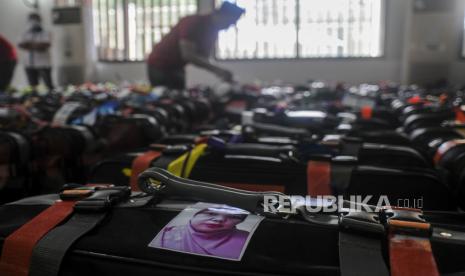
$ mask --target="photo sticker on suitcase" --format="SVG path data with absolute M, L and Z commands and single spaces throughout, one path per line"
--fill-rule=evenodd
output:
M 191 254 L 230 260 L 240 261 L 254 232 L 263 218 L 241 209 L 225 205 L 212 204 L 208 203 L 198 203 L 186 208 L 160 231 L 148 246 L 154 248 L 163 249 Z

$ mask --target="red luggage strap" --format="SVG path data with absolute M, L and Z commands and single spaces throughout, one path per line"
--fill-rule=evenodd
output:
M 61 197 L 63 200 L 56 201 L 54 205 L 49 207 L 7 237 L 4 242 L 0 262 L 0 275 L 5 276 L 28 276 L 30 263 L 33 249 L 39 240 L 43 237 L 51 230 L 68 218 L 73 212 L 74 206 L 78 200 L 91 195 L 95 188 L 83 187 L 83 189 L 66 190 L 62 192 Z
M 331 163 L 323 161 L 309 161 L 307 164 L 307 194 L 313 197 L 321 196 L 332 195 L 331 182 Z
M 461 140 L 456 139 L 458 140 L 451 140 L 444 143 L 438 148 L 433 159 L 435 164 L 438 165 L 439 163 L 442 159 L 445 153 L 449 151 L 451 149 L 455 147 L 460 145 L 465 144 L 465 139 L 459 139 Z
M 361 116 L 362 118 L 367 120 L 372 118 L 373 111 L 372 107 L 368 106 L 363 106 L 361 109 Z
M 132 164 L 130 182 L 130 186 L 132 191 L 140 191 L 137 181 L 138 179 L 138 175 L 150 167 L 150 163 L 155 159 L 161 156 L 162 152 L 161 150 L 166 146 L 160 145 L 155 146 L 161 149 L 153 150 L 151 150 L 135 158 Z
M 419 96 L 420 95 L 416 95 L 407 100 L 408 103 L 411 104 L 418 104 L 423 103 L 426 101 Z
M 391 273 L 392 276 L 411 276 L 415 275 L 430 276 L 439 276 L 438 270 L 432 250 L 431 244 L 429 238 L 432 232 L 431 225 L 422 218 L 422 211 L 418 209 L 402 208 L 392 207 L 383 211 L 386 219 L 385 225 L 388 231 L 389 247 L 389 254 Z
M 454 111 L 455 111 L 455 120 L 462 123 L 465 123 L 465 113 L 460 107 L 456 107 Z

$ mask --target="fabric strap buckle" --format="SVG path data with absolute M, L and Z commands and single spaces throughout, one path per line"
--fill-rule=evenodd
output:
M 110 188 L 96 189 L 91 195 L 77 202 L 73 209 L 76 211 L 105 211 L 116 204 L 129 198 L 131 193 L 130 187 L 114 187 Z
M 59 195 L 60 199 L 65 201 L 74 200 L 81 200 L 90 196 L 96 191 L 102 189 L 106 189 L 114 187 L 113 185 L 103 184 L 89 184 L 85 185 L 77 184 L 65 184 L 62 189 Z
M 65 190 L 60 193 L 59 196 L 61 200 L 76 200 L 83 199 L 93 194 L 94 193 L 94 189 L 71 189 L 69 190 Z
M 424 237 L 429 238 L 432 234 L 432 229 L 430 224 L 422 217 L 424 213 L 419 209 L 394 207 L 391 207 L 383 209 L 382 214 L 386 228 L 388 228 L 391 233 L 402 234 L 413 236 Z
M 373 234 L 379 236 L 385 236 L 385 229 L 381 221 L 380 217 L 378 213 L 372 213 L 361 211 L 350 211 L 346 214 L 341 214 L 340 219 L 339 225 L 343 231 L 362 233 Z
M 186 145 L 171 145 L 173 146 L 168 146 L 163 149 L 162 153 L 166 155 L 180 155 L 185 153 L 189 151 L 190 149 L 190 147 Z

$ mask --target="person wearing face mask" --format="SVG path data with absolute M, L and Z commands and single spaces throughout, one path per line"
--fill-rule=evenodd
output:
M 154 86 L 164 86 L 174 89 L 185 89 L 185 65 L 192 64 L 206 70 L 214 74 L 222 80 L 229 82 L 233 82 L 233 74 L 229 71 L 211 62 L 209 58 L 216 43 L 219 31 L 226 29 L 236 23 L 245 11 L 245 10 L 229 2 L 224 2 L 220 8 L 207 15 L 194 15 L 188 16 L 180 20 L 172 29 L 169 33 L 165 35 L 159 43 L 155 45 L 148 59 L 148 72 L 150 83 Z
M 239 209 L 223 205 L 218 205 L 198 211 L 190 220 L 187 225 L 172 226 L 164 228 L 162 233 L 154 244 L 155 247 L 196 254 L 213 256 L 231 259 L 238 259 L 247 240 L 249 232 L 235 228 L 237 225 L 245 220 L 248 214 L 246 211 Z
M 19 44 L 20 48 L 26 51 L 24 62 L 27 77 L 29 83 L 35 90 L 38 85 L 41 78 L 49 90 L 53 90 L 53 83 L 51 73 L 51 59 L 49 50 L 51 46 L 51 34 L 42 28 L 41 17 L 36 12 L 29 15 L 28 21 L 29 25 L 28 30 L 24 33 Z
M 17 61 L 17 56 L 15 48 L 10 42 L 1 35 L 0 36 L 0 93 L 4 92 L 9 86 L 13 77 L 13 76 Z

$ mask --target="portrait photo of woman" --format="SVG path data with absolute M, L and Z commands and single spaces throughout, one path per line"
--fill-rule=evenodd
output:
M 199 203 L 186 209 L 182 212 L 166 226 L 160 232 L 149 245 L 151 247 L 199 255 L 235 260 L 240 260 L 250 238 L 261 219 L 244 210 L 224 205 L 219 205 Z

